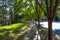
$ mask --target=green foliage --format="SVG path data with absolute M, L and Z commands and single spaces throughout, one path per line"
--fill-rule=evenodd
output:
M 14 0 L 14 6 L 13 4 L 14 12 L 15 13 L 20 13 L 22 11 L 23 5 L 24 5 L 23 0 Z
M 0 14 L 2 14 L 4 10 L 3 11 L 3 7 L 0 7 Z
M 60 9 L 58 9 L 57 12 L 57 16 L 60 17 Z

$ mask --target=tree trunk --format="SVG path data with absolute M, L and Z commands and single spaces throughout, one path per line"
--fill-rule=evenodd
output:
M 38 18 L 38 31 L 40 27 L 40 19 L 39 14 L 37 18 Z
M 40 33 L 39 34 L 40 24 L 40 15 L 38 11 L 37 12 L 37 16 L 38 14 L 37 19 L 38 23 L 37 27 L 38 31 L 37 29 L 39 35 Z M 39 40 L 38 37 L 39 38 L 37 34 L 37 39 L 38 40 Z
M 40 23 L 40 15 L 39 11 L 41 11 L 39 9 L 38 0 L 36 0 L 36 8 L 34 9 L 36 9 L 37 21 L 38 21 L 37 28 L 38 33 L 39 35 Z M 38 40 L 38 34 L 37 36 L 37 40 Z
M 52 40 L 52 21 L 50 19 L 48 22 L 48 40 Z

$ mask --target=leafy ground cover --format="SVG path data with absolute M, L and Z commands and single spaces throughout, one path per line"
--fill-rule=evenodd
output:
M 4 26 L 0 26 L 0 40 L 17 40 L 15 39 L 19 37 L 17 36 L 20 36 L 24 34 L 28 28 L 28 24 L 30 23 L 24 22 L 20 22 L 22 23 L 17 23 L 9 25 Z

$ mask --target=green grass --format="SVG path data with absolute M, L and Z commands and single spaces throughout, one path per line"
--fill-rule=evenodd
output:
M 1 26 L 0 29 L 11 29 L 17 27 L 19 27 L 19 24 L 21 26 L 23 24 L 20 23 L 16 23 L 18 24 L 13 24 L 5 26 Z
M 19 31 L 21 27 L 22 30 L 23 28 L 26 24 L 29 24 L 25 22 L 21 22 L 23 23 L 17 23 L 9 25 L 4 26 L 0 26 L 0 35 L 4 35 L 8 32 L 9 33 L 14 32 L 14 33 Z
M 26 23 L 15 23 L 17 24 L 13 24 L 5 26 L 0 26 L 0 29 L 11 29 L 17 27 L 22 26 Z
M 29 23 L 25 22 L 20 22 L 22 23 L 17 23 L 4 26 L 0 26 L 0 40 L 13 40 L 24 35 L 26 32 L 29 26 L 28 27 Z

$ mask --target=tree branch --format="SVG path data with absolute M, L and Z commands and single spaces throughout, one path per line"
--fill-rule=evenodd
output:
M 53 6 L 54 3 L 53 0 L 50 0 L 50 15 L 52 19 L 53 9 L 54 4 Z
M 49 20 L 50 14 L 50 7 L 48 5 L 48 0 L 45 0 L 46 7 L 47 11 L 47 17 Z
M 47 12 L 47 14 L 49 9 L 48 4 L 48 0 L 45 0 Z
M 55 3 L 55 5 L 53 11 L 53 19 L 56 13 L 56 11 L 60 2 L 60 0 L 56 0 Z
M 44 9 L 42 7 L 40 3 L 39 2 L 37 3 L 41 6 L 40 7 L 44 12 L 45 13 L 46 13 Z

